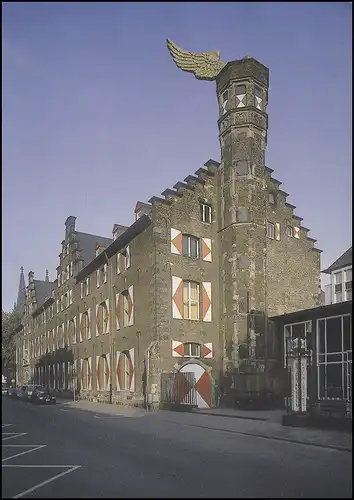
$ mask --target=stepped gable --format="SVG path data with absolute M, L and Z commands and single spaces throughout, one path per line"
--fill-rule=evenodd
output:
M 274 184 L 277 188 L 277 192 L 283 196 L 285 201 L 285 206 L 290 209 L 291 213 L 291 217 L 299 224 L 300 231 L 306 233 L 305 236 L 307 240 L 313 244 L 312 250 L 318 252 L 322 252 L 322 250 L 315 248 L 314 244 L 317 240 L 307 236 L 307 233 L 311 231 L 310 229 L 305 227 L 301 225 L 301 221 L 303 221 L 303 218 L 293 213 L 296 208 L 296 206 L 289 203 L 286 200 L 289 195 L 290 194 L 278 188 L 282 183 L 278 180 L 272 177 L 274 170 L 268 167 L 265 167 L 265 171 L 270 175 L 268 179 L 270 184 Z
M 172 187 L 175 189 L 168 188 L 164 190 L 161 194 L 165 197 L 165 199 L 154 196 L 149 201 L 149 203 L 164 203 L 171 204 L 173 200 L 173 197 L 181 197 L 184 195 L 180 192 L 184 189 L 188 189 L 194 191 L 198 184 L 204 185 L 210 178 L 214 177 L 217 169 L 220 165 L 220 163 L 214 160 L 210 159 L 203 165 L 208 168 L 200 168 L 195 172 L 195 176 L 191 175 L 187 176 L 184 180 L 184 182 L 179 181 Z

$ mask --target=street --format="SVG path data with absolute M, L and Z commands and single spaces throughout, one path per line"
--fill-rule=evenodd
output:
M 197 498 L 209 497 L 258 498 L 286 497 L 291 498 L 352 498 L 352 452 L 245 435 L 213 428 L 213 421 L 219 417 L 161 412 L 147 414 L 140 410 L 128 410 L 119 414 L 84 410 L 63 404 L 41 407 L 2 397 L 2 495 L 6 498 L 128 498 L 138 497 Z M 241 430 L 250 423 L 235 421 L 232 425 Z

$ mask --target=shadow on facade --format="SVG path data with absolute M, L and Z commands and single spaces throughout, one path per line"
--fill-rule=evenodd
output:
M 53 353 L 47 353 L 41 356 L 36 363 L 32 374 L 31 381 L 34 384 L 42 385 L 49 388 L 51 390 L 59 393 L 64 397 L 71 397 L 73 393 L 77 378 L 73 368 L 74 366 L 74 358 L 72 350 L 65 347 L 57 350 Z

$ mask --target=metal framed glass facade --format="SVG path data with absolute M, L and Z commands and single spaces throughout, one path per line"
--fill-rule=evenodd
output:
M 346 314 L 323 318 L 316 319 L 316 353 L 317 375 L 317 395 L 318 399 L 323 399 L 344 400 L 351 401 L 351 378 L 352 356 L 351 319 L 351 314 Z

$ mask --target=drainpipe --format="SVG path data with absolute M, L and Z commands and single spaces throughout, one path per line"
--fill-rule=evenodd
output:
M 108 295 L 109 301 L 111 305 L 109 313 L 109 329 L 110 335 L 109 333 L 110 347 L 110 379 L 109 400 L 109 404 L 112 404 L 112 393 L 113 387 L 112 368 L 114 364 L 113 339 L 114 324 L 113 321 L 113 314 L 110 312 L 114 310 L 115 302 L 112 284 L 112 266 L 105 250 L 103 252 L 106 259 L 108 274 L 108 283 L 109 291 Z

